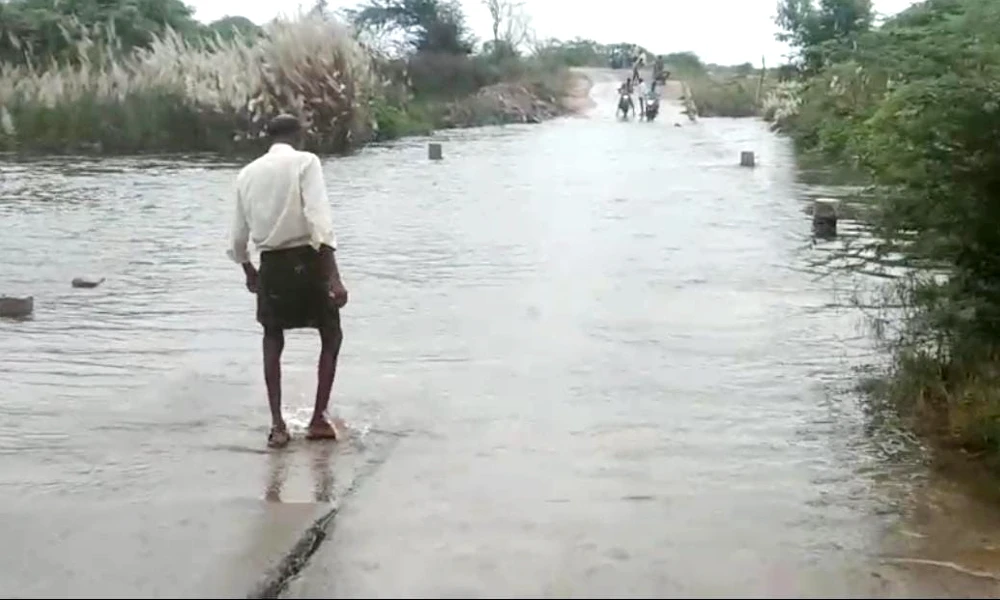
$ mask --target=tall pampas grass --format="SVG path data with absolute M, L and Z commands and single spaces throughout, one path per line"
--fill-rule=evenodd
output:
M 281 112 L 297 113 L 308 125 L 311 147 L 320 151 L 342 152 L 372 136 L 372 100 L 380 94 L 384 85 L 372 56 L 341 23 L 312 14 L 302 14 L 295 19 L 272 22 L 259 40 L 215 38 L 194 43 L 169 30 L 155 38 L 150 46 L 125 55 L 111 53 L 117 42 L 110 31 L 103 45 L 86 36 L 77 43 L 77 59 L 70 63 L 24 66 L 0 65 L 0 147 L 30 146 L 48 150 L 92 148 L 110 151 L 229 150 L 258 138 L 266 120 Z
M 763 118 L 772 124 L 773 128 L 780 129 L 791 119 L 798 114 L 802 101 L 803 83 L 796 81 L 790 81 L 781 83 L 769 92 L 763 101 Z

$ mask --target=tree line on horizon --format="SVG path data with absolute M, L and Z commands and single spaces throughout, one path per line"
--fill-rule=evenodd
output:
M 456 0 L 366 0 L 335 15 L 324 0 L 317 0 L 311 11 L 346 20 L 371 48 L 391 56 L 415 53 L 463 55 L 484 54 L 499 58 L 527 55 L 572 67 L 629 67 L 637 50 L 655 56 L 649 49 L 630 42 L 605 43 L 579 38 L 570 40 L 538 39 L 530 26 L 530 17 L 519 0 L 483 0 L 483 6 L 491 15 L 492 39 L 478 41 L 466 24 L 465 15 Z M 0 0 L 0 62 L 44 68 L 53 62 L 78 60 L 80 40 L 114 39 L 114 51 L 124 53 L 147 47 L 158 36 L 171 29 L 191 43 L 238 36 L 249 39 L 263 34 L 265 27 L 243 16 L 232 15 L 207 23 L 195 19 L 193 8 L 179 0 Z M 705 65 L 695 53 L 686 51 L 663 54 L 665 61 L 680 72 L 704 72 L 721 65 Z M 749 71 L 754 69 L 749 62 L 738 67 Z

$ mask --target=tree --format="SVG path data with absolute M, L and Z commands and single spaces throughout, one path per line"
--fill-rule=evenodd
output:
M 328 4 L 327 0 L 316 0 L 311 12 L 320 16 L 321 17 L 328 17 Z
M 827 55 L 843 48 L 845 44 L 853 43 L 859 34 L 869 31 L 874 23 L 874 13 L 871 0 L 818 0 L 818 6 L 811 0 L 779 0 L 775 22 L 781 30 L 776 36 L 777 40 L 787 43 L 798 52 L 805 70 L 810 73 L 818 71 L 827 60 Z
M 18 64 L 28 62 L 42 63 L 52 60 L 73 60 L 77 58 L 77 44 L 84 40 L 96 42 L 103 47 L 113 47 L 121 51 L 148 46 L 154 38 L 168 27 L 182 34 L 191 35 L 202 31 L 202 26 L 193 19 L 193 10 L 180 0 L 10 0 L 0 6 L 0 60 Z
M 466 26 L 463 13 L 454 0 L 368 0 L 367 4 L 344 12 L 358 30 L 373 30 L 377 33 L 397 33 L 403 35 L 408 46 L 415 51 L 466 55 L 472 52 L 473 44 Z
M 238 35 L 246 39 L 253 39 L 262 34 L 262 29 L 247 18 L 242 16 L 225 16 L 209 24 L 207 27 L 208 33 L 217 34 L 223 39 L 232 39 Z
M 668 68 L 677 73 L 683 75 L 700 75 L 706 73 L 706 68 L 702 60 L 696 53 L 688 51 L 671 53 L 664 56 L 664 61 Z
M 510 55 L 517 55 L 524 44 L 528 42 L 531 36 L 530 27 L 530 20 L 523 8 L 523 3 L 517 0 L 482 0 L 491 15 L 493 39 L 490 49 L 491 53 L 498 57 Z
M 534 39 L 530 41 L 532 53 L 540 59 L 548 63 L 576 67 L 588 66 L 597 67 L 605 67 L 609 65 L 610 58 L 606 47 L 592 40 L 587 40 L 578 38 L 570 41 L 562 41 L 552 38 L 544 40 Z

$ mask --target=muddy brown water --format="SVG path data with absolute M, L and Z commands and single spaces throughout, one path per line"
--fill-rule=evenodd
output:
M 264 499 L 274 503 L 344 503 L 336 529 L 287 592 L 290 596 L 455 595 L 769 595 L 996 596 L 998 512 L 956 482 L 929 472 L 922 451 L 873 426 L 854 390 L 859 368 L 878 360 L 851 310 L 834 309 L 830 280 L 818 281 L 803 267 L 820 248 L 810 244 L 806 199 L 838 191 L 797 167 L 790 145 L 753 120 L 687 120 L 668 104 L 655 124 L 615 120 L 611 76 L 593 72 L 596 105 L 589 114 L 538 125 L 441 133 L 445 160 L 428 163 L 424 139 L 407 140 L 325 163 L 351 304 L 344 313 L 346 339 L 333 408 L 350 423 L 353 441 L 328 456 L 301 443 L 285 456 L 265 453 L 266 417 L 252 299 L 224 255 L 235 164 L 201 158 L 54 159 L 3 162 L 0 183 L 0 294 L 34 294 L 37 312 L 31 321 L 0 321 L 0 530 L 31 548 L 0 559 L 0 576 L 27 596 L 75 595 L 53 577 L 73 577 L 79 594 L 167 594 L 177 573 L 112 580 L 80 576 L 102 565 L 87 549 L 113 543 L 151 574 L 155 557 L 127 549 L 171 533 L 144 514 L 181 505 L 221 506 Z M 318 341 L 307 333 L 290 335 L 285 360 L 286 409 L 299 430 L 309 415 Z M 95 290 L 73 289 L 70 280 L 83 274 L 108 278 Z M 737 166 L 744 149 L 758 153 L 755 170 Z M 55 523 L 77 537 L 73 546 L 47 530 Z M 79 533 L 99 509 L 102 530 Z

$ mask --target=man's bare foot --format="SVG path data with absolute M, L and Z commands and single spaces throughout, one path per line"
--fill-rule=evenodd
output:
M 306 439 L 311 440 L 337 440 L 341 438 L 341 434 L 337 427 L 325 418 L 321 417 L 317 418 L 313 418 L 308 427 Z
M 269 433 L 268 440 L 268 448 L 283 448 L 288 445 L 291 440 L 291 437 L 286 426 L 281 425 L 279 426 L 273 426 Z

